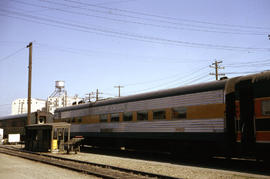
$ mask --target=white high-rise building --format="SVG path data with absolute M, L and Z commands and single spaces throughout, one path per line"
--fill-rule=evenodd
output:
M 28 111 L 28 99 L 26 98 L 21 98 L 14 100 L 12 103 L 12 110 L 11 114 L 13 115 L 27 113 Z M 31 112 L 34 112 L 38 110 L 42 110 L 46 105 L 46 100 L 32 98 L 31 101 Z

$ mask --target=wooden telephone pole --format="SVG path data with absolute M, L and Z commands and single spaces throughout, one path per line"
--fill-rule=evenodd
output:
M 99 93 L 98 89 L 96 89 L 96 101 L 100 100 L 99 99 L 99 94 L 101 94 L 103 93 Z
M 210 73 L 210 75 L 215 75 L 216 79 L 217 80 L 218 80 L 218 76 L 222 76 L 226 75 L 223 73 L 219 73 L 218 71 L 219 69 L 223 69 L 225 68 L 218 65 L 221 63 L 222 63 L 222 61 L 218 61 L 216 59 L 214 63 L 211 63 L 213 64 L 208 67 L 213 68 L 215 68 L 215 73 Z
M 27 44 L 27 48 L 29 48 L 29 59 L 28 74 L 28 109 L 27 120 L 27 124 L 30 125 L 31 123 L 31 89 L 32 73 L 32 42 L 30 42 L 28 46 Z
M 118 86 L 114 86 L 114 88 L 118 88 L 118 97 L 120 97 L 120 88 L 124 88 L 124 86 L 119 86 L 121 85 Z

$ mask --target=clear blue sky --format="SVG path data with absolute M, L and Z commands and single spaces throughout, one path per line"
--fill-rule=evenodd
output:
M 68 96 L 77 94 L 82 97 L 98 88 L 103 93 L 102 97 L 110 97 L 117 96 L 118 91 L 114 86 L 119 85 L 126 86 L 120 90 L 123 95 L 127 95 L 203 82 L 212 81 L 216 77 L 208 75 L 215 70 L 209 67 L 214 60 L 223 60 L 222 66 L 226 68 L 220 71 L 230 77 L 261 71 L 268 70 L 270 63 L 270 41 L 267 36 L 270 32 L 270 0 L 264 0 L 257 1 L 251 0 L 229 0 L 225 1 L 215 0 L 206 0 L 202 1 L 188 0 L 88 0 L 1 0 L 0 6 L 0 116 L 7 115 L 11 112 L 11 103 L 14 99 L 27 97 L 28 59 L 28 49 L 24 47 L 33 40 L 33 68 L 32 97 L 36 98 L 45 99 L 54 91 L 54 80 L 65 80 Z

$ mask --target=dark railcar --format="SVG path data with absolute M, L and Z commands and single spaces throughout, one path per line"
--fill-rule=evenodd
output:
M 11 115 L 2 117 L 0 117 L 0 128 L 4 129 L 4 138 L 8 138 L 8 134 L 20 134 L 21 136 L 21 141 L 25 140 L 24 139 L 25 133 L 25 125 L 27 125 L 27 113 L 23 114 L 15 115 Z M 53 122 L 53 115 L 50 113 L 45 112 L 41 111 L 39 111 L 31 113 L 31 124 L 40 124 Z

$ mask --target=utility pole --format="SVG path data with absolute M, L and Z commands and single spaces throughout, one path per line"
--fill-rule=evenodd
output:
M 99 95 L 100 94 L 104 94 L 98 91 L 100 90 L 96 89 L 96 92 L 93 92 L 86 94 L 89 95 L 89 101 L 90 103 L 91 95 L 96 95 L 96 98 L 95 96 L 97 102 L 100 98 Z
M 99 93 L 97 88 L 96 90 L 96 101 L 98 101 L 99 97 Z
M 32 42 L 30 42 L 28 46 L 27 44 L 27 48 L 29 48 L 29 59 L 28 74 L 28 108 L 27 123 L 29 126 L 31 123 L 31 89 L 32 73 Z
M 120 88 L 124 88 L 124 86 L 119 86 L 121 85 L 117 86 L 114 86 L 114 88 L 118 88 L 118 97 L 122 96 L 120 94 Z
M 103 94 L 101 91 L 100 93 L 98 89 L 96 89 L 96 101 L 98 101 L 100 99 L 99 94 Z
M 85 95 L 89 96 L 85 98 L 87 99 L 88 97 L 88 102 L 91 102 L 91 95 L 93 95 L 93 91 L 92 93 L 88 93 Z
M 223 73 L 219 73 L 218 71 L 219 69 L 223 69 L 225 68 L 218 65 L 221 63 L 222 63 L 222 61 L 218 61 L 216 59 L 214 63 L 211 63 L 213 64 L 208 67 L 213 68 L 215 68 L 215 73 L 210 73 L 210 75 L 215 75 L 216 76 L 216 80 L 218 80 L 218 76 L 225 76 L 225 74 Z

